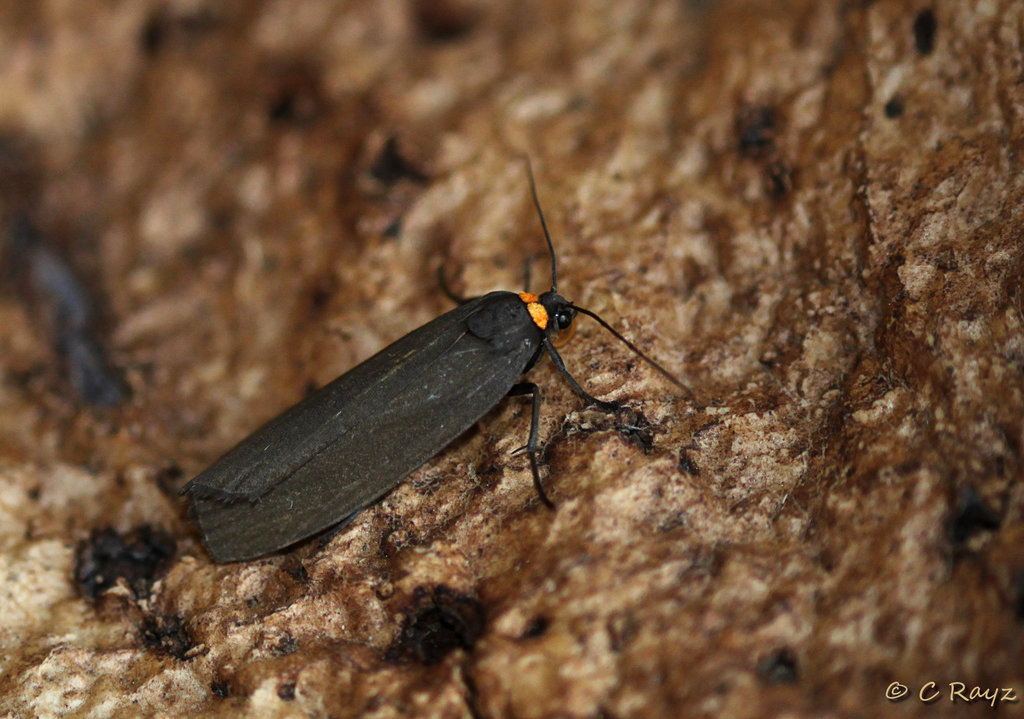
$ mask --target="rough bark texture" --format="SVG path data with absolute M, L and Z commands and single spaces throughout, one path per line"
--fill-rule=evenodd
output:
M 132 395 L 115 408 L 90 405 L 78 392 L 61 303 L 8 242 L 0 319 L 0 709 L 15 716 L 498 716 L 951 716 L 967 711 L 949 684 L 1024 692 L 1024 497 L 1021 480 L 1024 439 L 1024 239 L 1024 6 L 1018 1 L 519 2 L 267 2 L 50 0 L 0 9 L 0 208 L 6 229 L 26 215 L 95 303 L 88 324 Z M 552 513 L 537 502 L 524 454 L 529 403 L 511 398 L 339 535 L 263 560 L 224 566 L 209 562 L 176 489 L 255 426 L 449 305 L 437 290 L 434 269 L 442 261 L 460 292 L 520 287 L 523 259 L 533 256 L 534 287 L 544 288 L 545 253 L 519 153 L 532 156 L 561 262 L 560 290 L 613 322 L 687 381 L 693 396 L 683 396 L 590 322 L 563 352 L 571 369 L 595 395 L 630 403 L 651 426 L 631 429 L 584 408 L 547 362 L 530 374 L 545 389 L 542 432 Z M 901 702 L 886 699 L 894 681 L 909 687 Z

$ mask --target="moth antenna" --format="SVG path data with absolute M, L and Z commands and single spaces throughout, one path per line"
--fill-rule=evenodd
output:
M 674 375 L 659 363 L 642 351 L 633 343 L 627 339 L 613 327 L 594 312 L 575 305 L 571 305 L 574 310 L 590 317 L 596 321 L 605 329 L 656 370 L 668 380 L 689 394 L 689 389 Z
M 525 162 L 533 201 L 538 214 L 549 250 L 551 265 L 551 292 L 557 292 L 556 259 L 555 252 L 542 209 L 539 200 L 537 192 L 531 162 L 529 156 L 524 154 L 523 157 Z

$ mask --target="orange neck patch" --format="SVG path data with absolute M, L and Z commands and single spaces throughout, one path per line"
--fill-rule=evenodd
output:
M 542 330 L 546 329 L 549 321 L 549 317 L 546 310 L 540 302 L 537 294 L 526 292 L 521 292 L 518 296 L 527 305 L 527 309 L 535 325 Z

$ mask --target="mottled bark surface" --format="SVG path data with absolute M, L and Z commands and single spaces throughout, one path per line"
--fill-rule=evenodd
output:
M 65 331 L 79 295 L 6 243 L 0 309 L 0 709 L 14 716 L 57 715 L 640 717 L 687 716 L 952 716 L 967 711 L 949 684 L 1024 692 L 1024 495 L 1020 484 L 1024 438 L 1024 234 L 1024 7 L 1018 2 L 475 2 L 85 2 L 12 4 L 0 11 L 0 208 L 5 234 L 24 217 L 92 303 L 80 322 L 124 383 L 124 402 L 111 408 L 80 393 L 81 360 Z M 537 502 L 525 454 L 529 402 L 510 398 L 342 533 L 263 560 L 212 565 L 176 490 L 263 420 L 450 306 L 437 289 L 435 267 L 442 262 L 460 293 L 521 288 L 523 260 L 533 257 L 534 289 L 545 288 L 546 256 L 519 155 L 530 153 L 560 259 L 560 291 L 609 320 L 684 379 L 693 395 L 684 396 L 586 319 L 562 356 L 592 394 L 630 404 L 650 424 L 636 429 L 584 408 L 547 361 L 529 375 L 544 388 L 541 433 L 552 513 Z M 896 681 L 909 688 L 902 702 L 885 698 Z

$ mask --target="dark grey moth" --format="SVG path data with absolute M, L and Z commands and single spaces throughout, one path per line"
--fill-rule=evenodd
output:
M 527 163 L 531 191 L 551 256 L 551 289 L 541 295 L 500 291 L 469 299 L 459 299 L 443 288 L 460 305 L 400 339 L 263 425 L 189 482 L 182 491 L 188 494 L 210 556 L 219 563 L 248 559 L 277 551 L 329 528 L 347 523 L 479 420 L 505 396 L 532 394 L 532 423 L 527 447 L 534 483 L 544 504 L 552 506 L 542 488 L 537 460 L 540 393 L 537 385 L 518 380 L 546 352 L 574 390 L 589 404 L 611 413 L 622 409 L 617 404 L 596 399 L 583 390 L 566 369 L 553 338 L 571 326 L 578 312 L 592 317 L 673 382 L 680 382 L 593 313 L 574 305 L 557 293 L 555 254 Z

